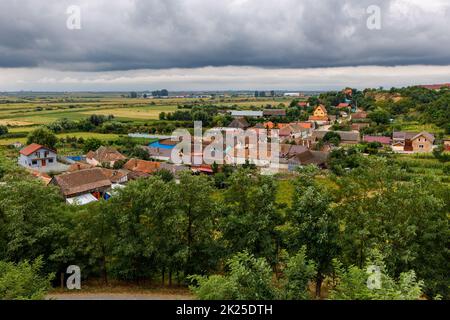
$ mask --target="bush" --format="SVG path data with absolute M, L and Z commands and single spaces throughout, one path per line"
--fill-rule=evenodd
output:
M 50 283 L 53 277 L 52 275 L 42 275 L 41 271 L 43 264 L 42 258 L 39 258 L 31 263 L 26 261 L 16 264 L 9 262 L 0 261 L 0 300 L 38 300 L 43 299 L 50 288 Z
M 197 296 L 201 300 L 272 300 L 276 298 L 276 289 L 272 281 L 272 269 L 264 258 L 258 259 L 246 252 L 235 255 L 227 264 L 230 270 L 229 274 L 225 276 L 216 275 L 211 277 L 193 276 L 189 278 L 193 281 L 198 285 L 189 287 Z
M 0 136 L 2 136 L 8 133 L 8 129 L 7 126 L 0 125 Z

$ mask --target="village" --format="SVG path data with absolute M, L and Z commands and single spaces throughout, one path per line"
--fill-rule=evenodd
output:
M 211 160 L 194 145 L 199 143 L 199 148 L 204 151 L 214 142 L 214 138 L 192 138 L 190 154 L 187 161 L 174 163 L 173 153 L 178 143 L 179 137 L 155 135 L 140 133 L 129 134 L 130 138 L 137 137 L 158 138 L 153 143 L 139 146 L 148 156 L 149 160 L 128 157 L 113 147 L 105 145 L 80 156 L 66 156 L 46 146 L 34 143 L 26 146 L 16 142 L 11 146 L 19 150 L 18 164 L 46 184 L 57 186 L 69 205 L 82 205 L 113 197 L 117 190 L 123 188 L 131 181 L 147 177 L 162 171 L 167 172 L 177 180 L 181 172 L 189 171 L 193 174 L 214 175 L 221 171 L 223 166 L 253 166 L 265 175 L 288 173 L 294 174 L 300 168 L 311 164 L 326 170 L 330 154 L 333 150 L 352 146 L 365 145 L 382 152 L 402 154 L 410 154 L 431 153 L 437 147 L 435 135 L 426 131 L 420 132 L 393 131 L 389 136 L 363 134 L 362 129 L 370 127 L 373 123 L 368 113 L 352 104 L 351 93 L 347 91 L 348 100 L 330 108 L 333 112 L 332 115 L 322 103 L 312 107 L 307 101 L 298 102 L 297 108 L 311 111 L 307 121 L 286 122 L 287 109 L 243 110 L 232 110 L 224 111 L 233 119 L 227 127 L 212 127 L 210 131 L 247 135 L 220 150 L 219 161 Z M 277 139 L 267 145 L 268 137 L 275 132 Z M 450 140 L 443 140 L 445 149 L 450 151 Z M 248 132 L 255 135 L 256 139 L 249 139 Z M 271 150 L 272 143 L 276 143 L 278 148 Z M 348 130 L 335 130 L 336 127 Z M 266 143 L 264 150 L 260 145 Z

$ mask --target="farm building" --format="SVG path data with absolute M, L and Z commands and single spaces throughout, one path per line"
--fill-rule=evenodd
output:
M 112 183 L 104 174 L 102 168 L 94 168 L 92 169 L 82 170 L 64 174 L 53 177 L 50 183 L 59 187 L 63 196 L 67 199 L 90 194 L 99 199 L 105 194 L 107 190 L 111 188 Z

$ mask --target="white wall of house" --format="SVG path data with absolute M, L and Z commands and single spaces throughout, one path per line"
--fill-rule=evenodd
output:
M 51 167 L 57 165 L 57 154 L 54 152 L 47 149 L 42 148 L 37 151 L 31 155 L 27 156 L 20 154 L 18 161 L 19 165 L 28 168 L 36 169 L 46 167 Z
M 99 166 L 101 164 L 98 161 L 93 158 L 86 158 L 86 162 L 91 165 L 95 166 Z

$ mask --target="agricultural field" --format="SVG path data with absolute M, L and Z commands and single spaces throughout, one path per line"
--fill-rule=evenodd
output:
M 135 99 L 116 97 L 107 97 L 97 98 L 64 96 L 62 97 L 51 97 L 27 99 L 9 98 L 4 97 L 0 99 L 0 125 L 6 125 L 14 127 L 37 125 L 45 125 L 59 119 L 66 118 L 73 120 L 78 120 L 88 117 L 93 114 L 106 115 L 113 115 L 119 120 L 135 121 L 150 120 L 158 120 L 160 112 L 172 112 L 178 109 L 179 106 L 188 105 L 210 105 L 212 104 L 240 108 L 246 108 L 251 107 L 262 108 L 269 104 L 276 105 L 280 103 L 290 104 L 290 99 L 278 98 L 273 99 L 263 98 L 259 99 L 251 98 L 240 98 L 200 99 L 189 98 L 149 99 Z

